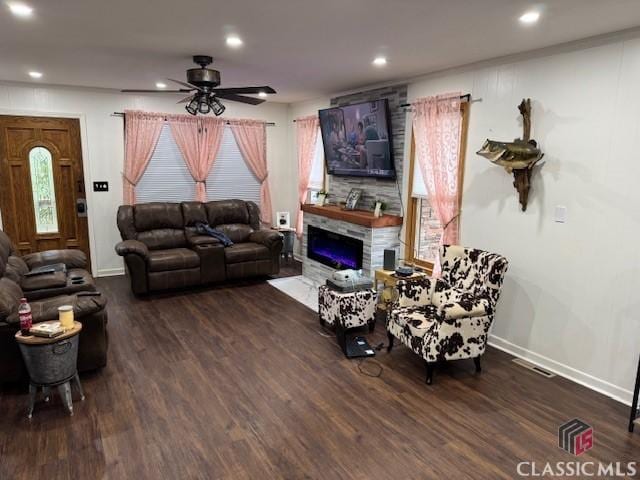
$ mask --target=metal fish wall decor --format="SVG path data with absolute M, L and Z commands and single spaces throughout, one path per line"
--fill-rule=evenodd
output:
M 545 156 L 538 147 L 537 142 L 530 138 L 531 128 L 531 99 L 523 99 L 518 108 L 523 118 L 523 137 L 512 142 L 501 142 L 487 139 L 477 154 L 486 158 L 493 163 L 502 166 L 506 171 L 514 176 L 514 186 L 519 194 L 519 200 L 522 211 L 526 211 L 531 183 L 532 168 Z

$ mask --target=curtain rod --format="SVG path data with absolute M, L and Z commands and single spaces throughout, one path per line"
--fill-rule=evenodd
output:
M 479 101 L 482 99 L 477 99 L 471 100 L 471 94 L 465 94 L 460 96 L 460 100 L 464 102 L 468 102 L 470 103 L 474 102 Z M 413 105 L 410 103 L 405 103 L 400 105 L 400 108 L 405 108 L 410 107 Z M 295 124 L 296 120 L 296 119 L 292 120 Z
M 113 112 L 111 115 L 111 116 L 118 117 L 124 117 L 124 112 Z M 268 126 L 275 126 L 277 125 L 273 122 L 265 122 L 265 125 Z M 229 125 L 232 122 L 226 121 L 225 120 L 225 124 Z M 165 119 L 166 121 L 166 116 Z
M 471 94 L 465 94 L 460 96 L 460 100 L 464 102 L 472 102 L 471 98 Z M 400 107 L 410 107 L 413 105 L 410 103 L 404 103 L 406 104 L 401 104 Z M 479 99 L 477 100 L 473 100 L 475 101 L 479 101 Z

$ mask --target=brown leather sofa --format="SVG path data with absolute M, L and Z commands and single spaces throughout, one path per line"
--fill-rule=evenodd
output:
M 20 272 L 31 266 L 36 268 L 58 263 L 65 263 L 70 279 L 75 268 L 84 264 L 84 254 L 71 250 L 48 251 L 19 257 L 11 242 L 4 233 L 0 231 L 0 383 L 17 381 L 26 377 L 26 370 L 14 335 L 19 329 L 19 319 L 17 311 L 21 297 L 26 296 L 30 298 L 21 286 L 22 274 Z M 61 286 L 44 285 L 47 274 L 40 276 L 40 288 L 34 290 L 38 299 L 29 299 L 34 323 L 58 318 L 57 307 L 64 305 L 73 305 L 75 318 L 83 324 L 78 353 L 78 370 L 82 372 L 106 366 L 108 344 L 106 300 L 102 295 L 96 295 L 93 279 L 87 271 L 82 271 L 84 276 L 90 278 L 89 291 L 77 291 L 78 285 L 71 285 L 67 291 Z
M 131 279 L 132 291 L 137 295 L 157 291 L 220 282 L 229 279 L 238 279 L 279 273 L 279 264 L 282 247 L 282 235 L 272 230 L 260 229 L 259 210 L 255 203 L 239 200 L 224 200 L 210 202 L 150 203 L 119 207 L 117 222 L 123 241 L 116 246 L 116 252 L 124 257 Z M 214 237 L 198 235 L 195 226 L 197 222 L 206 223 L 227 235 L 234 244 L 226 247 Z

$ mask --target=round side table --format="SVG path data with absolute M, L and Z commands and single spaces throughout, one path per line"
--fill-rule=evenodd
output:
M 81 400 L 85 399 L 77 372 L 77 360 L 79 337 L 82 326 L 81 322 L 74 322 L 74 327 L 61 335 L 53 338 L 47 338 L 30 335 L 24 337 L 19 330 L 14 337 L 18 343 L 30 377 L 29 388 L 29 399 L 28 418 L 32 418 L 38 387 L 42 387 L 45 397 L 45 401 L 49 400 L 50 389 L 56 386 L 63 403 L 71 416 L 73 413 L 73 407 L 70 381 L 74 380 L 80 394 Z

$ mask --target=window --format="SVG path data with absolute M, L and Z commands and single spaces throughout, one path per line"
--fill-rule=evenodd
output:
M 310 178 L 309 189 L 319 191 L 324 189 L 325 173 L 324 150 L 320 128 L 318 128 L 318 132 L 314 155 L 313 163 Z
M 57 211 L 53 173 L 53 159 L 50 151 L 43 147 L 33 147 L 29 153 L 29 158 L 31 182 L 37 234 L 53 233 L 58 232 L 58 226 Z
M 225 127 L 220 148 L 214 164 L 207 177 L 206 186 L 207 200 L 238 199 L 255 202 L 260 207 L 260 196 L 261 184 L 249 168 L 241 154 L 232 131 L 229 127 Z
M 136 188 L 136 203 L 153 202 L 172 202 L 193 201 L 196 197 L 196 184 L 172 135 L 169 124 L 164 124 L 157 145 L 146 169 Z M 244 161 L 230 128 L 226 127 L 224 131 L 220 149 L 213 167 L 209 172 L 206 183 L 207 200 L 238 199 L 253 201 L 260 205 L 260 183 Z
M 136 187 L 136 203 L 153 202 L 172 202 L 191 201 L 195 199 L 195 182 L 171 133 L 170 126 L 166 123 L 163 127 L 153 154 L 141 179 Z
M 440 241 L 443 233 L 443 228 L 436 216 L 433 208 L 429 201 L 429 194 L 425 187 L 421 172 L 415 157 L 415 146 L 413 138 L 410 158 L 408 219 L 406 235 L 407 240 L 405 256 L 409 262 L 414 263 L 428 270 L 432 269 L 435 260 L 439 254 Z M 459 159 L 458 177 L 459 193 L 458 201 L 461 202 L 464 167 L 464 155 L 466 148 L 466 142 L 468 119 L 468 103 L 464 101 L 461 105 L 462 124 Z

